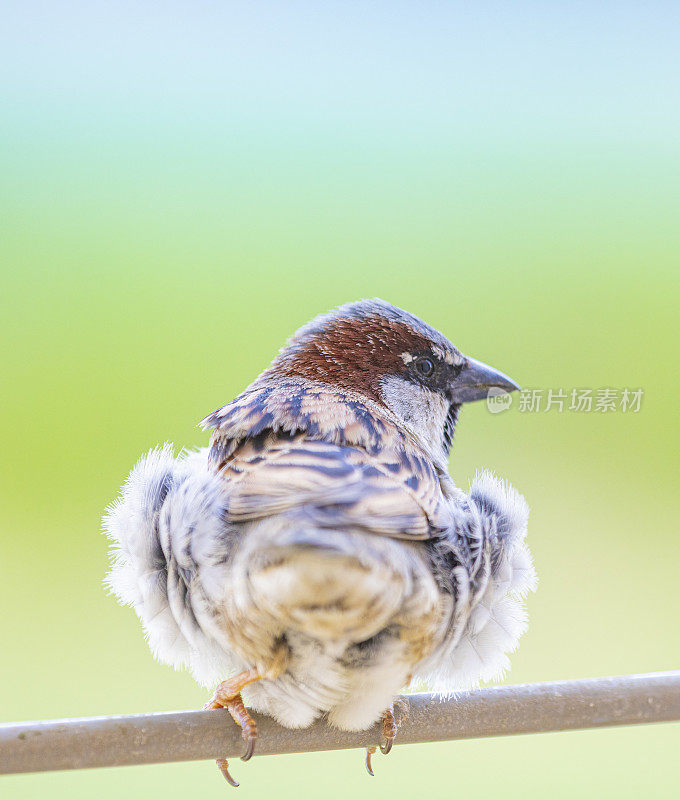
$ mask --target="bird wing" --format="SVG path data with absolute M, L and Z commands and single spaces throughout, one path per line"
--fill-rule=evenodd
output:
M 428 539 L 440 530 L 442 495 L 436 470 L 424 456 L 403 450 L 383 450 L 371 453 L 361 448 L 308 439 L 304 434 L 293 435 L 269 432 L 242 442 L 221 471 L 228 485 L 228 520 L 235 522 L 250 521 L 302 507 L 318 526 L 336 527 L 345 525 L 396 538 L 419 540 Z

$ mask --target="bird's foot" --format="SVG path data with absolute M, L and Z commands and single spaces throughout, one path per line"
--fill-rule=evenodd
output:
M 392 706 L 383 712 L 381 720 L 382 733 L 384 741 L 380 746 L 380 751 L 386 755 L 390 752 L 398 731 L 399 726 L 408 714 L 408 702 L 402 698 L 397 698 Z M 374 776 L 372 768 L 372 757 L 378 748 L 375 746 L 370 746 L 366 748 L 365 761 L 365 766 L 369 775 Z M 396 708 L 400 712 L 398 720 L 394 714 Z
M 380 751 L 386 755 L 391 751 L 392 745 L 397 734 L 398 724 L 394 716 L 393 707 L 389 707 L 382 715 L 381 721 L 382 733 L 384 741 L 380 746 Z M 378 749 L 376 746 L 367 746 L 365 753 L 365 767 L 369 775 L 373 777 L 374 773 L 372 767 L 372 757 Z
M 257 726 L 245 707 L 241 694 L 242 689 L 249 684 L 263 677 L 255 670 L 249 670 L 219 684 L 209 702 L 205 704 L 204 709 L 227 709 L 234 720 L 241 728 L 243 738 L 246 743 L 246 749 L 241 759 L 245 761 L 249 760 L 254 752 L 257 735 Z M 219 759 L 215 762 L 230 786 L 238 787 L 239 783 L 230 776 L 227 759 Z

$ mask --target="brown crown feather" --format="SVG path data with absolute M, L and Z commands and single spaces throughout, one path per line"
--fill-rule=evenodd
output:
M 406 365 L 400 355 L 429 349 L 432 343 L 429 339 L 405 323 L 376 314 L 362 319 L 339 317 L 328 320 L 322 328 L 310 331 L 298 341 L 294 341 L 279 354 L 265 374 L 269 377 L 273 372 L 279 377 L 303 377 L 313 381 L 327 383 L 341 389 L 360 394 L 382 404 L 379 380 L 386 375 L 403 373 Z

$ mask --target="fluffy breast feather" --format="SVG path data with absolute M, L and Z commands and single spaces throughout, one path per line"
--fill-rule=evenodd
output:
M 509 667 L 508 654 L 516 649 L 520 638 L 527 628 L 527 615 L 524 602 L 525 596 L 536 588 L 537 579 L 530 552 L 525 542 L 529 509 L 524 498 L 510 486 L 487 471 L 477 475 L 471 486 L 469 496 L 451 505 L 451 522 L 446 534 L 432 548 L 435 569 L 443 585 L 450 587 L 449 611 L 444 620 L 440 643 L 431 656 L 418 666 L 418 678 L 442 694 L 473 687 L 484 681 L 500 680 Z
M 209 590 L 221 588 L 225 561 L 233 544 L 224 523 L 226 497 L 222 483 L 208 464 L 208 448 L 174 457 L 172 445 L 167 444 L 151 451 L 140 459 L 129 475 L 118 499 L 110 505 L 103 519 L 103 530 L 111 542 L 112 565 L 105 582 L 121 603 L 132 607 L 140 619 L 151 650 L 156 658 L 178 669 L 188 666 L 200 683 L 210 685 L 233 671 L 238 664 L 219 630 L 214 630 Z

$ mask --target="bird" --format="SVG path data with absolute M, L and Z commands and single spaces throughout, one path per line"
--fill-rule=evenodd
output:
M 381 299 L 347 303 L 314 318 L 295 332 L 265 370 L 233 400 L 205 417 L 199 425 L 211 432 L 208 447 L 176 453 L 172 443 L 155 447 L 138 461 L 102 522 L 111 543 L 111 567 L 105 583 L 118 600 L 136 611 L 154 657 L 177 668 L 188 668 L 200 684 L 215 691 L 205 707 L 226 709 L 241 728 L 246 760 L 253 755 L 258 729 L 250 711 L 268 714 L 283 726 L 304 728 L 320 717 L 341 730 L 362 730 L 381 722 L 382 752 L 389 753 L 398 731 L 400 692 L 424 684 L 444 696 L 502 677 L 509 667 L 509 656 L 527 628 L 526 595 L 536 587 L 536 574 L 526 541 L 528 504 L 514 488 L 487 470 L 477 473 L 466 492 L 454 483 L 447 466 L 462 405 L 520 387 L 507 375 L 459 351 L 444 335 L 418 317 Z M 216 763 L 230 784 L 237 785 L 224 758 Z M 371 775 L 374 746 L 366 748 L 366 767 Z

